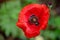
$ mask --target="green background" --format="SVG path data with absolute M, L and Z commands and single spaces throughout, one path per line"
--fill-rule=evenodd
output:
M 60 9 L 57 7 L 55 7 L 56 2 L 55 1 L 51 1 L 49 0 L 47 3 L 47 0 L 45 1 L 41 0 L 43 1 L 39 0 L 7 0 L 9 1 L 5 0 L 6 1 L 2 0 L 1 0 L 0 5 L 0 40 L 10 40 L 8 39 L 13 40 L 34 40 L 34 38 L 29 39 L 25 37 L 25 36 L 22 30 L 17 27 L 16 24 L 16 23 L 18 19 L 18 15 L 21 9 L 25 6 L 32 3 L 40 3 L 38 4 L 42 3 L 46 3 L 47 5 L 50 9 L 50 18 L 48 24 L 48 26 L 46 30 L 42 30 L 40 35 L 45 39 L 43 40 L 60 40 L 60 15 L 59 17 L 58 12 L 59 10 L 60 11 L 59 9 L 58 11 L 56 9 L 53 8 L 57 8 Z M 49 5 L 49 2 L 53 3 L 51 4 L 53 5 Z M 54 5 L 54 3 L 55 3 L 55 4 Z M 5 35 L 5 36 L 4 37 L 4 35 Z

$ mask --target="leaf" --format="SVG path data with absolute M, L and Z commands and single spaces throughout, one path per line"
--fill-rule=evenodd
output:
M 55 24 L 59 29 L 60 27 L 60 16 L 59 16 L 55 18 Z
M 20 10 L 20 2 L 18 1 L 10 1 L 5 4 L 3 2 L 1 10 L 1 16 L 0 17 L 2 18 L 0 18 L 2 21 L 1 22 L 2 28 L 5 32 L 6 36 L 9 36 L 11 33 L 13 37 L 16 37 L 18 34 L 18 28 L 16 26 L 16 22 L 18 15 L 18 14 Z

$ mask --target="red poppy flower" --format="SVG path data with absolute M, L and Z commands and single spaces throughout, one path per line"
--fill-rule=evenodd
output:
M 44 4 L 32 4 L 28 5 L 21 10 L 23 11 L 20 12 L 17 24 L 17 26 L 23 30 L 27 38 L 28 37 L 29 38 L 34 37 L 40 34 L 40 30 L 44 30 L 47 26 L 48 21 L 49 17 L 49 8 Z

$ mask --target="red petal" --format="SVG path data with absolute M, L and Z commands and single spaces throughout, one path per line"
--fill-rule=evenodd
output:
M 17 24 L 17 26 L 23 30 L 27 38 L 28 37 L 29 38 L 34 37 L 38 35 L 39 35 L 40 32 L 39 32 L 42 28 L 42 30 L 45 29 L 48 22 L 49 16 L 49 10 L 47 6 L 43 4 L 32 4 L 28 5 L 21 10 L 23 11 L 20 12 Z M 33 15 L 34 14 L 38 19 L 39 25 L 38 26 L 34 25 L 31 25 L 28 21 L 31 15 Z

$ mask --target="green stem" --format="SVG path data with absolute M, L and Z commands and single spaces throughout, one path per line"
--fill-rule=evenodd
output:
M 41 36 L 39 35 L 35 37 L 34 40 L 43 40 L 45 39 Z
M 30 38 L 27 38 L 27 40 L 30 40 Z

